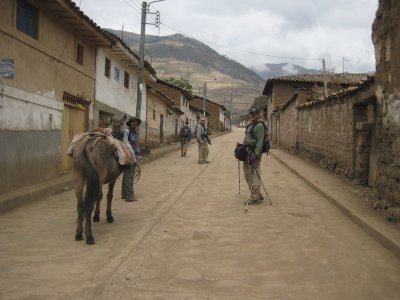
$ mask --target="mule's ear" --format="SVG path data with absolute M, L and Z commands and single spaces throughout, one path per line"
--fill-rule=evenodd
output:
M 119 126 L 122 126 L 126 119 L 126 115 L 125 113 L 124 117 L 119 120 L 118 123 Z

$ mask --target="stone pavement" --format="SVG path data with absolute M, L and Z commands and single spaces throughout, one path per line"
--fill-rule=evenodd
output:
M 378 212 L 372 209 L 367 205 L 368 197 L 371 193 L 371 189 L 357 185 L 329 171 L 278 148 L 271 149 L 270 154 L 282 163 L 314 189 L 323 195 L 333 203 L 353 221 L 364 229 L 369 234 L 385 247 L 391 251 L 400 259 L 400 225 L 395 223 L 390 223 Z M 56 178 L 37 185 L 26 187 L 0 196 L 0 214 L 36 200 L 45 198 L 58 193 L 61 193 L 72 188 L 72 174 L 68 173 Z M 175 151 L 179 152 L 180 147 L 180 143 L 176 143 L 158 148 L 151 149 L 150 154 L 142 158 L 142 164 L 152 161 L 159 158 L 168 153 Z M 191 144 L 196 144 L 193 140 Z

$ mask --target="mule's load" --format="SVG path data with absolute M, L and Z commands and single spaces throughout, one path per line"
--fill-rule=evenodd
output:
M 83 133 L 78 134 L 74 136 L 70 145 L 67 152 L 67 156 L 73 157 L 74 150 L 79 144 L 85 142 L 92 137 L 94 137 L 98 140 L 99 139 L 103 139 L 110 145 L 115 148 L 115 154 L 118 159 L 118 163 L 122 166 L 131 164 L 136 163 L 136 158 L 133 150 L 130 144 L 125 140 L 119 140 L 115 138 L 111 135 L 111 129 L 107 128 L 96 128 L 89 132 Z

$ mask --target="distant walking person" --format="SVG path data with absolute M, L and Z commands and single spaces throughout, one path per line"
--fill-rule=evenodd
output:
M 181 145 L 181 155 L 182 157 L 186 157 L 187 150 L 189 146 L 190 141 L 192 137 L 192 132 L 189 126 L 188 127 L 189 122 L 187 121 L 186 121 L 184 126 L 181 129 L 179 134 Z
M 125 169 L 123 174 L 122 187 L 121 195 L 123 200 L 124 198 L 126 202 L 138 201 L 134 196 L 134 192 L 133 183 L 135 171 L 136 166 L 139 162 L 138 156 L 140 155 L 138 136 L 136 129 L 141 124 L 141 120 L 135 117 L 131 117 L 126 124 L 129 127 L 125 129 L 124 133 L 124 137 L 130 144 L 135 154 L 136 158 L 136 164 L 134 164 Z
M 244 161 L 243 164 L 244 175 L 250 191 L 250 195 L 248 200 L 244 203 L 249 205 L 260 204 L 264 199 L 260 191 L 261 184 L 261 180 L 260 176 L 261 174 L 260 163 L 262 154 L 262 150 L 264 138 L 264 127 L 261 120 L 259 115 L 260 111 L 257 107 L 252 107 L 249 112 L 251 123 L 247 126 L 243 143 L 246 147 L 247 153 L 247 160 Z
M 209 152 L 208 145 L 209 143 L 211 146 L 211 142 L 208 136 L 207 130 L 205 127 L 205 121 L 206 121 L 204 117 L 201 117 L 200 122 L 196 127 L 196 137 L 198 144 L 198 164 L 205 164 L 210 162 L 207 160 Z

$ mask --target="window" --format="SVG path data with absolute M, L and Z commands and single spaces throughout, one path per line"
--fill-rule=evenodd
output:
M 119 82 L 120 74 L 120 69 L 117 67 L 115 67 L 114 70 L 114 79 Z
M 110 78 L 111 68 L 111 63 L 110 59 L 106 57 L 105 60 L 105 71 L 104 75 L 108 78 Z
M 83 65 L 84 57 L 84 46 L 80 43 L 78 41 L 76 49 L 76 62 L 81 65 Z
M 129 73 L 125 71 L 124 74 L 124 87 L 128 88 L 129 90 Z
M 154 108 L 153 110 L 153 120 L 157 119 L 156 118 L 156 114 Z
M 16 25 L 17 29 L 36 39 L 37 39 L 38 27 L 38 9 L 34 7 L 25 1 L 23 0 L 18 0 L 17 3 L 17 12 Z

